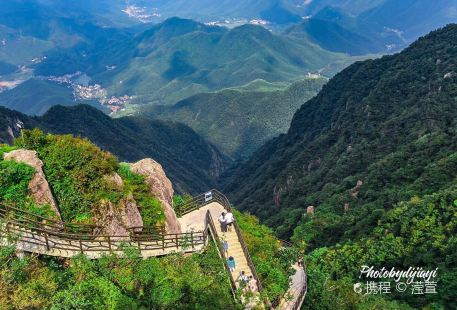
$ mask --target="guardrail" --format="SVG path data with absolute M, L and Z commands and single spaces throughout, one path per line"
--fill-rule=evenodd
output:
M 136 247 L 141 254 L 148 251 L 160 251 L 164 252 L 168 249 L 191 251 L 198 247 L 206 244 L 206 235 L 202 232 L 194 232 L 175 234 L 168 234 L 161 231 L 149 234 L 142 234 L 136 235 L 132 230 L 128 236 L 101 235 L 90 233 L 74 233 L 70 231 L 84 232 L 88 231 L 92 232 L 98 227 L 94 226 L 73 224 L 73 225 L 64 224 L 44 217 L 34 215 L 16 208 L 7 207 L 0 205 L 0 217 L 4 222 L 2 225 L 8 233 L 20 236 L 19 241 L 27 246 L 36 250 L 41 249 L 48 251 L 56 250 L 61 251 L 68 251 L 68 256 L 72 256 L 76 253 L 86 254 L 89 256 L 94 253 L 107 252 L 111 253 L 118 252 L 122 252 L 126 246 Z M 146 252 L 146 257 L 150 254 Z M 156 231 L 154 227 L 152 230 Z
M 34 228 L 51 229 L 56 231 L 74 233 L 81 233 L 85 234 L 92 233 L 101 227 L 95 225 L 66 223 L 50 218 L 48 218 L 38 215 L 16 208 L 4 205 L 0 205 L 0 217 L 3 218 L 8 217 L 12 217 L 16 222 L 28 227 Z
M 229 274 L 232 295 L 236 300 L 236 283 L 232 273 L 230 271 L 224 255 L 224 251 L 213 220 L 210 211 L 208 210 L 205 217 L 205 227 L 207 227 L 211 232 L 212 237 L 218 251 L 218 253 L 223 262 L 224 268 Z
M 209 204 L 214 202 L 218 202 L 221 205 L 228 211 L 233 211 L 230 203 L 226 196 L 217 190 L 213 188 L 212 190 L 194 197 L 193 199 L 175 207 L 175 211 L 179 217 L 196 210 Z M 237 235 L 244 254 L 251 271 L 254 278 L 257 282 L 259 292 L 262 292 L 263 288 L 248 250 L 243 238 L 242 233 L 235 218 L 234 227 Z

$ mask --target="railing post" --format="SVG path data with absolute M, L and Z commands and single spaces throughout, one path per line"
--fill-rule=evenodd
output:
M 193 231 L 191 231 L 191 246 L 194 251 L 194 242 L 193 235 Z
M 44 234 L 44 236 L 46 244 L 47 251 L 51 250 L 50 249 L 48 238 L 48 235 L 46 231 Z
M 141 255 L 141 242 L 139 239 L 137 245 L 138 243 L 138 249 Z
M 82 241 L 80 238 L 79 240 L 79 245 L 81 254 L 85 253 L 83 251 L 83 249 Z
M 179 249 L 178 234 L 175 234 L 176 248 Z
M 112 253 L 111 238 L 112 237 L 108 236 L 107 235 L 108 239 L 109 252 Z
M 162 250 L 165 251 L 165 236 L 162 232 L 161 236 L 162 240 Z

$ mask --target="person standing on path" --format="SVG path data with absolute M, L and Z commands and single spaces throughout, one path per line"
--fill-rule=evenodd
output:
M 230 256 L 228 259 L 227 263 L 230 271 L 232 274 L 235 271 L 236 267 L 236 262 L 233 256 Z
M 225 239 L 223 242 L 223 248 L 224 254 L 227 258 L 228 252 L 228 250 L 229 246 L 227 241 Z
M 221 226 L 221 230 L 223 233 L 227 232 L 227 224 L 226 213 L 224 212 L 223 211 L 221 215 L 218 219 L 218 222 L 219 220 Z
M 247 275 L 246 276 L 245 271 L 241 271 L 241 272 L 238 278 L 240 288 L 242 289 L 244 293 L 245 293 L 248 287 L 248 280 L 249 282 Z
M 225 218 L 226 218 L 227 227 L 228 231 L 232 231 L 232 230 L 234 219 L 233 213 L 231 211 L 227 211 L 229 212 L 227 213 Z

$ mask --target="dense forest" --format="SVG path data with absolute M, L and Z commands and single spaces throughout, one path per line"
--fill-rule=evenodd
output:
M 288 133 L 268 142 L 244 165 L 238 168 L 226 188 L 242 210 L 248 210 L 273 227 L 280 236 L 290 237 L 296 226 L 292 239 L 310 254 L 310 278 L 314 282 L 312 272 L 322 271 L 320 282 L 327 276 L 334 281 L 341 283 L 354 275 L 354 269 L 370 261 L 377 266 L 437 266 L 442 266 L 440 295 L 429 298 L 405 300 L 412 306 L 438 305 L 453 309 L 454 301 L 450 298 L 455 277 L 455 267 L 452 263 L 456 216 L 454 210 L 456 175 L 457 52 L 457 25 L 450 25 L 421 38 L 399 54 L 356 63 L 335 76 L 316 97 L 305 103 L 295 115 Z M 322 302 L 317 285 L 310 285 L 310 294 L 307 303 L 312 309 Z M 315 215 L 305 214 L 308 206 L 314 206 Z M 339 295 L 332 291 L 330 305 Z M 425 242 L 433 242 L 433 248 L 423 247 Z M 357 252 L 367 253 L 367 256 L 358 257 Z
M 145 107 L 141 109 L 142 112 L 154 118 L 177 121 L 188 125 L 207 140 L 216 145 L 220 151 L 234 159 L 246 158 L 271 138 L 287 131 L 293 116 L 304 100 L 308 100 L 317 94 L 317 93 L 328 80 L 320 76 L 319 78 L 308 78 L 294 82 L 290 85 L 282 83 L 271 83 L 261 80 L 257 80 L 241 87 L 232 88 L 210 93 L 204 93 L 195 95 L 180 101 L 173 106 L 163 106 Z

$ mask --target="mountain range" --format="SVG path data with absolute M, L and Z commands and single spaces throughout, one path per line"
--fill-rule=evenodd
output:
M 344 70 L 329 81 L 318 95 L 303 105 L 294 116 L 288 132 L 268 142 L 237 170 L 233 179 L 226 187 L 240 207 L 256 214 L 283 233 L 290 231 L 289 226 L 300 219 L 302 209 L 308 205 L 318 205 L 340 214 L 346 198 L 345 193 L 360 180 L 364 183 L 361 199 L 350 199 L 357 209 L 374 204 L 387 207 L 400 198 L 405 198 L 419 188 L 430 169 L 441 166 L 437 163 L 444 160 L 453 153 L 455 122 L 457 64 L 455 39 L 457 34 L 457 25 L 451 25 L 417 41 L 400 54 L 357 63 Z M 397 197 L 395 193 L 389 191 L 407 185 L 406 197 Z M 429 184 L 428 190 L 433 191 L 445 178 Z M 385 192 L 374 192 L 380 185 Z M 356 228 L 347 227 L 348 234 Z M 438 148 L 431 154 L 432 148 Z M 363 221 L 356 226 L 363 226 Z
M 146 1 L 120 2 L 77 0 L 69 6 L 58 0 L 8 0 L 0 9 L 0 50 L 1 85 L 19 81 L 19 85 L 0 94 L 0 103 L 10 108 L 0 108 L 0 143 L 12 143 L 23 129 L 40 128 L 46 133 L 71 134 L 87 138 L 129 163 L 149 156 L 160 162 L 179 194 L 202 192 L 214 187 L 222 188 L 237 208 L 257 216 L 282 238 L 290 240 L 305 256 L 308 290 L 303 308 L 311 309 L 453 309 L 457 307 L 455 295 L 457 248 L 457 138 L 457 24 L 450 24 L 425 35 L 429 30 L 456 20 L 456 1 L 330 0 L 298 1 L 156 1 L 157 24 L 131 24 L 129 18 L 141 22 L 149 7 Z M 354 290 L 361 283 L 360 268 L 365 265 L 380 268 L 406 270 L 412 266 L 438 271 L 439 293 L 425 296 L 395 292 L 388 296 L 366 296 Z M 273 255 L 270 249 L 257 266 L 275 293 L 275 275 L 287 283 L 287 275 L 275 272 L 265 259 L 278 264 L 283 258 Z M 89 105 L 62 106 L 89 102 L 101 109 L 114 108 L 116 119 Z M 264 28 L 239 19 L 259 18 L 269 20 Z M 257 219 L 240 220 L 240 225 L 258 227 Z M 227 18 L 227 27 L 202 23 Z M 197 19 L 166 18 L 167 12 Z M 265 234 L 256 232 L 246 240 L 262 239 Z M 74 91 L 82 89 L 84 99 L 75 100 Z M 276 240 L 272 241 L 261 249 L 280 244 Z M 124 18 L 113 22 L 119 13 Z M 121 10 L 130 4 L 127 14 Z M 100 107 L 102 93 L 105 106 Z
M 229 87 L 240 86 L 257 79 L 263 79 L 270 82 L 290 81 L 301 77 L 310 72 L 319 71 L 323 74 L 332 75 L 353 60 L 345 55 L 329 52 L 307 41 L 274 34 L 260 26 L 246 25 L 229 30 L 223 27 L 209 26 L 191 20 L 172 18 L 128 39 L 114 40 L 108 45 L 84 45 L 80 48 L 60 51 L 48 55 L 47 59 L 38 65 L 35 70 L 36 75 L 54 75 L 58 76 L 81 71 L 90 76 L 94 82 L 103 85 L 111 95 L 122 96 L 126 94 L 134 96 L 133 104 L 173 104 L 182 99 L 198 93 L 218 90 Z M 129 106 L 127 112 L 135 110 L 136 106 Z

